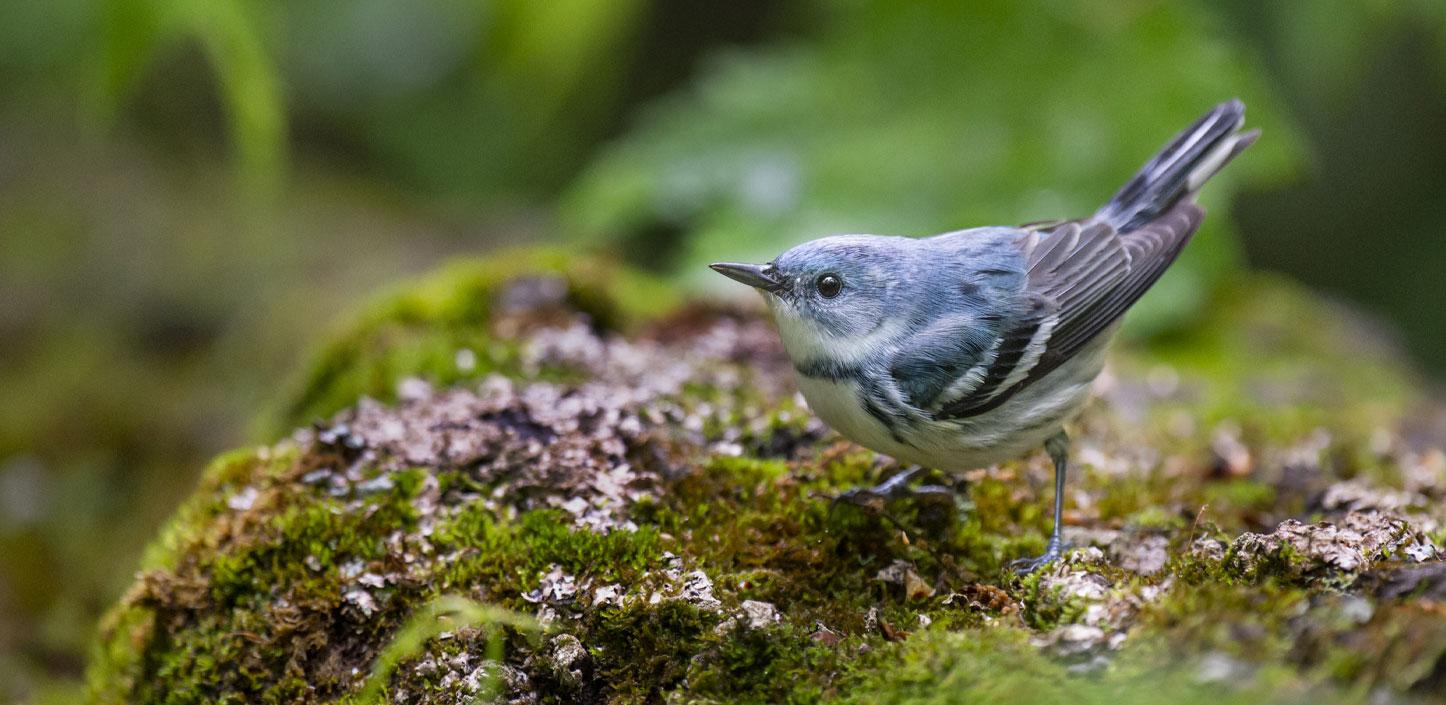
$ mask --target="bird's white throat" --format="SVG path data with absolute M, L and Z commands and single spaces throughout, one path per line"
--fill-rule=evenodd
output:
M 827 362 L 845 365 L 860 363 L 868 357 L 889 349 L 892 339 L 902 332 L 906 322 L 900 318 L 887 319 L 867 334 L 855 336 L 838 336 L 820 326 L 816 321 L 801 315 L 792 307 L 768 295 L 767 303 L 772 313 L 785 349 L 795 364 L 806 362 Z

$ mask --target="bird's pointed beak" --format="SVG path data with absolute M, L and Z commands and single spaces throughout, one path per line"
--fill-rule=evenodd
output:
M 713 263 L 710 268 L 732 279 L 763 291 L 776 294 L 786 288 L 786 282 L 771 264 L 764 265 L 741 263 Z

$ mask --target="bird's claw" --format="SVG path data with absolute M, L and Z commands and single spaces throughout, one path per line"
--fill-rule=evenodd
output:
M 1058 539 L 1051 539 L 1044 553 L 1035 557 L 1017 559 L 1009 563 L 1008 567 L 1018 575 L 1028 575 L 1051 564 L 1062 557 L 1065 547 Z
M 908 483 L 916 477 L 923 473 L 923 469 L 916 466 L 905 470 L 872 487 L 850 489 L 836 496 L 832 501 L 835 506 L 841 503 L 857 506 L 867 509 L 881 510 L 889 503 L 902 500 L 917 500 L 922 499 L 932 501 L 949 500 L 951 503 L 954 495 L 953 489 L 939 485 L 923 485 L 916 488 L 909 487 Z
M 949 487 L 941 485 L 925 485 L 910 487 L 907 483 L 923 473 L 922 468 L 914 467 L 897 474 L 874 487 L 850 489 L 835 496 L 831 501 L 830 514 L 841 505 L 849 505 L 857 507 L 872 515 L 885 517 L 897 525 L 902 525 L 900 518 L 891 514 L 891 505 L 908 502 L 916 503 L 922 512 L 914 518 L 924 518 L 926 525 L 947 526 L 957 520 L 958 510 L 955 491 Z
M 875 488 L 854 488 L 841 493 L 832 498 L 830 511 L 841 505 L 850 505 L 873 511 L 882 511 L 886 502 L 886 498 L 878 493 Z

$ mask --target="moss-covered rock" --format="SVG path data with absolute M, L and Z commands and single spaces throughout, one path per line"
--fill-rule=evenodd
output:
M 89 675 L 96 703 L 373 701 L 454 703 L 495 697 L 511 702 L 1098 702 L 1174 700 L 1209 702 L 1412 700 L 1438 694 L 1446 674 L 1442 507 L 1446 478 L 1439 413 L 1360 322 L 1278 282 L 1252 278 L 1216 303 L 1214 316 L 1191 335 L 1119 351 L 1077 429 L 1077 469 L 1068 488 L 1067 536 L 1077 547 L 1065 562 L 1023 579 L 1005 570 L 1006 561 L 1043 547 L 1051 482 L 1043 456 L 929 481 L 953 487 L 953 504 L 860 507 L 830 503 L 841 490 L 898 472 L 897 465 L 832 435 L 801 406 L 773 330 L 755 311 L 673 303 L 663 287 L 607 266 L 545 253 L 461 266 L 385 298 L 329 345 L 272 421 L 292 430 L 277 444 L 221 457 L 148 555 L 134 586 L 104 623 Z

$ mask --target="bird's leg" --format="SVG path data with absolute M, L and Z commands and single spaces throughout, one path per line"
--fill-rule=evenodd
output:
M 1054 465 L 1055 475 L 1055 488 L 1053 522 L 1053 528 L 1045 552 L 1040 556 L 1016 560 L 1009 565 L 1020 573 L 1030 573 L 1053 562 L 1061 556 L 1064 547 L 1061 538 L 1061 530 L 1064 486 L 1068 462 L 1069 438 L 1062 430 L 1045 442 L 1045 448 Z
M 842 493 L 834 499 L 835 504 L 844 503 L 871 509 L 881 510 L 887 504 L 894 501 L 908 499 L 916 499 L 931 502 L 946 502 L 952 505 L 954 493 L 952 489 L 939 485 L 923 485 L 916 488 L 909 488 L 908 483 L 923 473 L 925 468 L 914 465 L 873 487 L 852 489 Z

